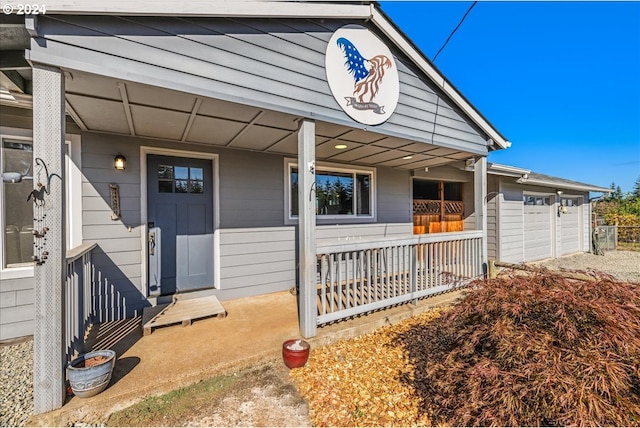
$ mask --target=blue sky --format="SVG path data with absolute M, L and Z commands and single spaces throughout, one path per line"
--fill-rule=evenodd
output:
M 629 193 L 640 174 L 640 2 L 486 2 L 480 1 L 471 12 L 434 63 L 471 103 L 513 144 L 511 148 L 490 154 L 488 161 L 525 168 L 537 172 L 606 187 L 613 182 Z M 431 60 L 473 2 L 381 2 L 381 8 Z

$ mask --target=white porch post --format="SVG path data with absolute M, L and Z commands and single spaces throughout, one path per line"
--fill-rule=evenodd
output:
M 487 157 L 482 157 L 474 163 L 474 199 L 475 221 L 475 230 L 482 230 L 482 259 L 483 269 L 486 273 L 488 259 L 487 224 L 487 202 L 486 198 L 487 194 Z
M 306 338 L 314 337 L 317 333 L 316 280 L 316 240 L 315 236 L 316 224 L 315 197 L 315 121 L 307 119 L 301 119 L 298 134 L 298 181 L 299 245 L 299 324 L 301 335 Z
M 35 327 L 34 332 L 34 413 L 38 414 L 59 408 L 64 404 L 65 388 L 65 346 L 63 342 L 64 334 L 64 282 L 66 273 L 65 222 L 64 150 L 65 146 L 64 76 L 61 70 L 37 64 L 33 64 L 33 166 L 34 188 L 38 189 L 37 183 L 41 183 L 46 186 L 46 192 L 41 194 L 40 206 L 34 206 L 34 231 L 41 232 L 47 228 L 45 238 L 36 237 L 36 253 L 49 252 L 43 264 L 34 264 Z

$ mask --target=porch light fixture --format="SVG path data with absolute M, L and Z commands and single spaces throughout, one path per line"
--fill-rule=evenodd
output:
M 117 170 L 124 170 L 125 168 L 126 162 L 126 158 L 120 153 L 119 153 L 115 156 L 114 161 L 114 168 Z
M 403 160 L 408 160 L 413 158 L 413 156 L 410 155 L 402 157 Z
M 347 148 L 347 145 L 345 144 L 337 144 L 339 145 L 334 145 L 335 149 L 342 150 Z
M 557 190 L 556 192 L 558 196 L 561 196 L 563 193 L 563 191 L 561 190 Z

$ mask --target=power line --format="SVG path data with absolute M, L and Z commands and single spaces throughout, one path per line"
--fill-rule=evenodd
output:
M 472 9 L 478 2 L 479 1 L 474 1 L 464 15 L 460 21 L 450 34 L 442 46 L 433 58 L 432 62 L 436 63 L 435 62 L 438 56 L 448 43 L 454 34 L 458 29 L 464 21 L 467 16 Z

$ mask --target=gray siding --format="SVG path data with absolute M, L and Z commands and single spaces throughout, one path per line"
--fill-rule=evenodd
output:
M 220 230 L 220 249 L 221 277 L 220 289 L 217 293 L 222 300 L 284 290 L 294 287 L 296 283 L 296 237 L 295 226 L 287 227 L 227 229 Z
M 284 221 L 284 164 L 282 156 L 242 151 L 217 151 L 220 155 L 220 229 L 282 226 Z
M 32 335 L 34 330 L 34 304 L 33 281 L 32 277 L 15 279 L 4 279 L 0 281 L 0 340 L 5 340 L 25 336 Z
M 412 208 L 411 179 L 409 171 L 388 169 L 389 168 L 377 168 L 376 172 L 377 178 L 377 221 L 381 223 L 412 223 Z
M 334 30 L 349 22 L 334 20 L 300 20 L 208 19 L 204 18 L 176 19 L 168 17 L 107 17 L 43 16 L 39 21 L 39 32 L 46 40 L 45 48 L 32 42 L 31 60 L 122 79 L 124 69 L 128 80 L 299 115 L 351 126 L 358 126 L 339 108 L 328 87 L 324 67 L 326 45 Z M 440 145 L 479 154 L 487 154 L 486 142 L 476 129 L 444 100 L 439 98 L 430 86 L 413 71 L 409 62 L 388 42 L 397 57 L 401 91 L 397 110 L 388 121 L 376 127 L 376 132 Z
M 180 148 L 193 151 L 208 151 L 219 155 L 220 243 L 220 285 L 216 292 L 222 300 L 290 289 L 296 284 L 297 249 L 296 225 L 285 226 L 284 202 L 285 192 L 284 156 L 184 144 Z M 174 143 L 130 137 L 88 133 L 83 136 L 83 234 L 85 240 L 98 242 L 98 248 L 94 253 L 94 260 L 99 276 L 103 298 L 107 299 L 114 295 L 117 302 L 116 316 L 131 316 L 146 304 L 146 290 L 142 288 L 140 202 L 140 145 L 175 149 Z M 411 233 L 411 197 L 409 187 L 410 172 L 385 168 L 376 168 L 378 213 L 378 223 L 327 225 L 318 226 L 318 239 L 348 239 L 379 237 Z M 109 204 L 109 183 L 117 183 L 120 188 L 122 219 L 112 222 Z M 127 168 L 123 171 L 114 171 L 112 165 L 114 153 L 122 152 L 127 157 Z
M 498 203 L 500 208 L 499 219 L 499 254 L 498 256 L 501 261 L 520 263 L 524 260 L 523 235 L 523 193 L 521 188 L 516 184 L 501 182 L 499 199 Z
M 103 302 L 99 320 L 103 321 L 133 316 L 139 312 L 145 304 L 146 297 L 141 282 L 140 176 L 139 148 L 135 139 L 97 134 L 85 133 L 82 138 L 82 203 L 83 239 L 88 242 L 98 242 L 98 247 L 92 252 L 98 286 L 98 299 Z M 116 221 L 111 220 L 110 198 L 109 187 L 110 182 L 120 185 L 120 197 L 121 219 Z M 119 152 L 123 152 L 128 159 L 125 171 L 114 171 L 113 166 L 113 156 Z
M 355 240 L 362 239 L 379 238 L 395 236 L 404 236 L 412 234 L 412 223 L 375 223 L 377 224 L 355 225 L 343 225 L 319 226 L 316 231 L 316 237 L 318 241 L 325 240 Z
M 221 300 L 225 300 L 290 289 L 297 285 L 297 258 L 298 260 L 296 233 L 297 226 L 286 226 L 284 227 L 271 227 L 224 229 L 220 230 L 220 248 L 221 280 L 220 289 L 215 292 Z M 379 224 L 333 225 L 318 226 L 316 234 L 318 240 L 381 238 L 396 235 L 407 235 L 411 233 L 411 223 Z
M 498 203 L 500 196 L 492 192 L 497 192 L 499 183 L 497 177 L 493 175 L 488 175 L 487 180 L 487 233 L 488 255 L 489 260 L 498 260 L 499 258 L 498 250 L 499 236 L 499 230 L 498 226 L 499 222 L 499 207 Z

